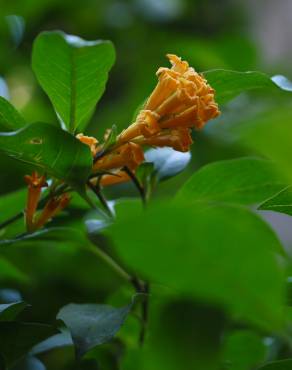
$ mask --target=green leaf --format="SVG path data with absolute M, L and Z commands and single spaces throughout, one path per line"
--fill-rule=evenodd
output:
M 137 169 L 135 173 L 136 176 L 138 180 L 144 189 L 145 195 L 146 195 L 146 199 L 149 199 L 154 188 L 157 182 L 157 176 L 155 168 L 153 163 L 151 162 L 143 162 Z
M 189 152 L 182 153 L 175 150 L 171 148 L 166 147 L 164 148 L 160 148 L 152 149 L 148 150 L 145 154 L 145 161 L 153 163 L 158 179 L 163 180 L 169 178 L 178 174 L 184 170 L 189 163 L 191 159 L 191 153 Z
M 38 359 L 36 357 L 28 356 L 18 362 L 11 370 L 46 370 L 46 368 L 42 362 Z
M 1 75 L 0 78 L 0 96 L 6 99 L 6 100 L 10 98 L 10 95 L 8 86 L 6 81 Z M 2 29 L 1 30 L 2 32 Z
M 82 356 L 91 349 L 98 345 L 105 343 L 111 340 L 119 330 L 131 310 L 132 304 L 126 306 L 121 308 L 115 308 L 107 305 L 99 304 L 70 304 L 63 307 L 58 313 L 57 318 L 62 320 L 67 326 L 71 333 L 73 341 L 76 347 L 77 356 Z
M 13 131 L 23 127 L 26 124 L 24 119 L 20 114 L 7 100 L 0 96 L 0 130 L 3 131 Z
M 81 231 L 75 228 L 71 227 L 59 227 L 55 226 L 57 227 L 44 228 L 32 233 L 26 234 L 10 239 L 4 239 L 0 240 L 0 246 L 6 246 L 23 242 L 31 240 L 38 241 L 59 241 L 63 240 L 77 242 L 81 243 L 84 242 L 83 235 Z
M 263 339 L 256 333 L 250 330 L 238 330 L 229 334 L 225 335 L 225 340 L 223 352 L 223 359 L 227 369 L 234 370 L 248 370 L 257 368 L 258 365 L 264 362 L 267 354 L 267 348 L 264 343 Z
M 73 344 L 72 339 L 70 333 L 66 331 L 62 331 L 61 333 L 55 335 L 36 345 L 30 352 L 31 354 L 36 355 L 48 352 L 52 350 L 52 349 L 65 347 L 74 345 Z
M 219 370 L 221 343 L 226 320 L 224 313 L 219 309 L 208 304 L 201 304 L 185 297 L 180 299 L 172 300 L 166 302 L 160 307 L 152 307 L 150 311 L 151 322 L 149 322 L 149 340 L 147 344 L 148 353 L 144 352 L 144 357 L 141 364 L 148 364 L 137 368 L 142 368 L 154 370 L 166 369 L 171 370 L 183 369 L 194 370 Z M 122 369 L 126 370 L 129 368 L 125 367 Z M 128 366 L 131 369 L 135 367 Z
M 4 359 L 6 366 L 10 366 L 14 364 L 21 358 L 35 345 L 41 341 L 52 335 L 56 333 L 56 330 L 52 327 L 47 325 L 32 323 L 10 322 L 0 322 L 0 353 Z
M 74 137 L 65 131 L 45 123 L 34 123 L 20 130 L 9 133 L 0 133 L 0 150 L 9 156 L 18 160 L 28 163 L 57 178 L 65 181 L 73 187 L 80 189 L 84 186 L 91 172 L 92 164 L 92 158 L 89 148 Z
M 117 130 L 117 126 L 115 125 L 114 124 L 110 130 L 110 131 L 104 144 L 103 145 L 103 150 L 101 151 L 105 152 L 113 145 L 116 143 L 117 136 L 118 134 Z
M 258 209 L 263 210 L 274 211 L 286 214 L 292 216 L 292 186 L 289 186 L 270 198 L 259 206 Z
M 292 366 L 292 360 L 290 359 L 284 359 L 286 360 L 277 361 L 269 363 L 257 369 L 260 370 L 291 370 Z
M 220 304 L 237 317 L 254 323 L 264 328 L 278 327 L 282 325 L 283 315 L 283 291 L 284 283 L 283 268 L 278 258 L 283 249 L 274 233 L 262 219 L 245 208 L 224 205 L 216 207 L 201 205 L 187 207 L 169 202 L 150 206 L 143 212 L 137 211 L 137 207 L 129 207 L 117 208 L 117 222 L 105 229 L 104 233 L 114 241 L 118 253 L 123 259 L 139 276 L 143 275 L 151 281 L 163 284 L 173 288 L 177 291 L 205 301 Z
M 96 104 L 103 94 L 108 77 L 108 73 L 114 63 L 115 57 L 115 53 L 114 48 L 111 42 L 102 40 L 92 41 L 86 41 L 76 36 L 68 35 L 62 32 L 55 31 L 53 32 L 44 32 L 39 35 L 34 42 L 32 58 L 32 66 L 35 73 L 40 84 L 49 97 L 57 113 L 61 120 L 70 131 L 74 132 L 77 127 L 83 129 L 93 112 Z
M 180 200 L 185 200 L 189 202 L 213 201 L 243 204 L 251 204 L 261 202 L 268 198 L 285 187 L 285 180 L 277 171 L 273 163 L 267 160 L 256 158 L 238 158 L 240 159 L 226 160 L 209 164 L 198 170 L 182 187 L 176 196 Z
M 289 81 L 282 76 L 282 80 L 277 76 L 271 78 L 267 75 L 261 72 L 254 71 L 242 72 L 227 70 L 221 70 L 212 70 L 204 72 L 204 75 L 208 81 L 208 83 L 216 90 L 216 100 L 219 105 L 226 103 L 238 95 L 249 90 L 258 89 L 278 90 L 291 91 L 291 86 L 286 82 Z
M 28 306 L 26 302 L 20 301 L 19 302 L 15 302 L 6 304 L 0 304 L 0 321 L 11 321 L 15 319 L 18 315 L 21 312 Z
M 291 140 L 292 134 L 292 127 L 291 123 L 292 117 L 292 113 L 290 105 L 280 105 L 275 109 L 269 109 L 245 122 L 237 129 L 240 136 L 240 144 L 246 146 L 248 149 L 274 161 L 280 170 L 287 176 L 288 184 L 292 183 L 292 168 L 291 164 L 292 152 Z
M 16 267 L 7 260 L 1 257 L 0 258 L 0 281 L 14 281 L 22 283 L 27 283 L 29 278 Z
M 0 223 L 1 223 L 14 216 L 18 213 L 22 211 L 23 211 L 26 200 L 27 194 L 27 190 L 28 189 L 24 188 L 7 194 L 2 195 L 0 198 L 1 209 L 0 216 Z
M 5 289 L 0 289 L 0 302 L 3 303 L 12 303 L 22 301 L 22 297 L 19 291 L 18 291 L 14 289 L 4 288 Z

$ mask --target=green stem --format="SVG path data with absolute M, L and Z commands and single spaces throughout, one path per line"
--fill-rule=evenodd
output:
M 145 293 L 144 289 L 142 287 L 146 284 L 130 274 L 121 266 L 108 254 L 100 248 L 96 247 L 91 244 L 90 249 L 94 254 L 100 258 L 114 271 L 124 280 L 131 284 L 137 293 Z
M 137 277 L 130 274 L 122 267 L 109 255 L 100 248 L 96 247 L 91 244 L 91 249 L 94 254 L 100 258 L 114 271 L 123 279 L 132 285 L 136 292 L 137 293 L 143 293 L 143 301 L 141 304 L 141 330 L 139 336 L 139 343 L 141 347 L 144 343 L 147 327 L 148 320 L 149 298 L 149 284 L 138 279 Z

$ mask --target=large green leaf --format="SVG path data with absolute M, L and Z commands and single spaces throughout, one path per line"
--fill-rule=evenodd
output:
M 292 366 L 292 360 L 290 359 L 284 359 L 286 360 L 277 361 L 269 363 L 257 369 L 260 370 L 291 370 Z
M 111 42 L 99 40 L 95 41 L 86 41 L 76 36 L 68 35 L 62 32 L 55 31 L 41 33 L 36 39 L 34 43 L 32 58 L 32 66 L 40 84 L 48 95 L 57 113 L 68 129 L 73 132 L 79 125 L 81 130 L 85 125 L 92 114 L 97 102 L 103 94 L 109 71 L 114 63 L 115 55 L 114 47 Z
M 4 239 L 0 240 L 0 246 L 14 245 L 18 243 L 24 243 L 32 240 L 36 242 L 45 241 L 60 241 L 65 240 L 68 242 L 74 242 L 82 244 L 85 240 L 83 233 L 79 230 L 75 228 L 71 227 L 54 226 L 49 228 L 43 228 L 32 233 L 26 233 L 23 235 L 17 236 L 13 238 L 9 239 Z
M 191 370 L 218 370 L 220 361 L 222 341 L 226 324 L 226 318 L 223 312 L 219 309 L 208 304 L 203 304 L 196 302 L 191 299 L 186 297 L 164 296 L 163 292 L 163 287 L 160 285 L 156 295 L 154 286 L 152 284 L 149 305 L 149 315 L 150 319 L 147 328 L 147 337 L 145 345 L 140 348 L 131 344 L 132 340 L 121 360 L 120 370 L 159 370 L 163 369 L 172 370 L 184 369 Z
M 272 159 L 287 177 L 289 183 L 292 183 L 292 148 L 291 144 L 292 132 L 292 124 L 291 126 L 292 117 L 291 104 L 286 105 L 280 105 L 276 109 L 268 110 L 246 121 L 236 129 L 233 130 L 239 133 L 241 143 L 256 152 L 268 158 Z
M 65 347 L 74 345 L 69 331 L 62 330 L 62 332 L 46 339 L 46 340 L 42 342 L 37 344 L 30 352 L 31 354 L 36 355 L 37 355 L 48 352 L 54 349 L 59 348 Z
M 4 359 L 6 366 L 10 366 L 16 363 L 21 358 L 35 345 L 41 341 L 52 335 L 56 333 L 56 329 L 50 326 L 46 325 L 33 323 L 11 322 L 0 322 L 0 353 Z
M 251 204 L 261 202 L 273 195 L 285 187 L 283 177 L 277 171 L 275 166 L 269 161 L 257 158 L 239 158 L 239 159 L 220 161 L 205 166 L 196 172 L 183 186 L 177 195 L 178 199 L 183 199 L 189 202 L 208 201 L 216 201 L 243 204 Z
M 267 355 L 267 348 L 262 337 L 255 332 L 250 330 L 242 329 L 229 333 L 225 334 L 224 346 L 222 358 L 225 365 L 224 369 L 229 370 L 247 370 L 254 369 L 260 364 L 264 363 Z
M 274 211 L 287 214 L 291 216 L 292 216 L 292 187 L 290 186 L 289 186 L 278 193 L 263 203 L 259 206 L 259 209 L 262 210 Z
M 103 232 L 114 240 L 118 253 L 129 266 L 152 281 L 164 284 L 196 298 L 219 303 L 236 316 L 253 322 L 265 328 L 280 327 L 282 320 L 283 288 L 284 283 L 282 267 L 279 263 L 278 253 L 283 249 L 271 228 L 261 218 L 246 209 L 233 206 L 207 207 L 194 206 L 185 207 L 172 203 L 153 205 L 144 212 L 138 211 L 136 206 L 117 209 L 118 221 Z
M 149 337 L 145 351 L 142 355 L 143 356 L 141 364 L 133 359 L 133 365 L 123 366 L 124 370 L 136 369 L 134 364 L 138 363 L 138 369 L 157 370 L 163 369 L 174 370 L 180 369 L 197 370 L 219 370 L 220 352 L 223 332 L 226 322 L 224 313 L 216 307 L 213 307 L 208 304 L 202 304 L 193 301 L 189 298 L 172 299 L 160 304 L 154 303 L 158 299 L 151 294 L 150 301 L 151 309 L 150 307 Z
M 1 257 L 0 258 L 0 281 L 14 281 L 24 283 L 28 282 L 28 277 L 15 266 L 12 264 L 7 260 Z
M 18 301 L 20 302 L 16 302 L 4 304 L 0 304 L 0 321 L 11 321 L 15 319 L 18 315 L 21 312 L 27 307 L 27 303 L 22 301 Z
M 16 130 L 23 127 L 25 125 L 25 121 L 23 117 L 20 114 L 7 100 L 0 96 L 0 130 L 3 131 L 11 131 Z
M 8 133 L 0 133 L 0 150 L 11 157 L 24 162 L 31 164 L 45 172 L 60 179 L 64 180 L 74 187 L 80 189 L 85 183 L 91 171 L 92 163 L 92 158 L 89 148 L 74 137 L 65 131 L 45 123 L 34 123 L 24 128 L 14 132 Z
M 37 358 L 29 355 L 23 359 L 22 359 L 10 370 L 46 370 L 46 368 L 42 362 Z
M 2 195 L 0 198 L 0 210 L 1 208 L 0 217 L 0 223 L 1 223 L 20 212 L 23 211 L 27 195 L 27 190 L 28 189 L 24 188 L 7 194 Z
M 267 75 L 263 73 L 255 71 L 242 72 L 227 70 L 212 70 L 204 72 L 204 75 L 207 79 L 209 83 L 216 91 L 216 101 L 220 104 L 226 103 L 243 92 L 255 89 L 266 89 L 273 90 L 281 89 L 285 91 L 292 91 L 292 86 L 284 76 L 275 76 L 271 78 Z
M 99 304 L 69 304 L 61 309 L 56 317 L 62 320 L 67 326 L 71 333 L 73 341 L 76 347 L 77 356 L 81 356 L 96 346 L 110 341 L 118 331 L 124 322 L 131 309 L 132 304 L 126 306 L 121 308 L 115 308 L 107 305 Z

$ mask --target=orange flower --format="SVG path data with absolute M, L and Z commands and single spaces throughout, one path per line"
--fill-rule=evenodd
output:
M 38 173 L 34 171 L 31 176 L 27 175 L 24 178 L 26 182 L 28 185 L 28 193 L 26 210 L 25 215 L 26 213 L 26 223 L 28 231 L 30 231 L 33 229 L 34 221 L 34 216 L 37 209 L 37 208 L 41 193 L 41 189 L 46 186 L 47 186 L 47 184 L 45 180 L 45 176 L 38 176 Z
M 200 129 L 205 125 L 207 121 L 218 116 L 220 113 L 217 105 L 214 99 L 214 90 L 208 84 L 205 78 L 190 67 L 188 63 L 175 55 L 169 54 L 167 56 L 173 66 L 170 68 L 159 68 L 157 72 L 158 79 L 158 83 L 142 109 L 138 115 L 136 121 L 130 126 L 122 132 L 118 139 L 118 142 L 127 142 L 139 136 L 149 137 L 166 128 L 193 127 Z
M 164 129 L 158 134 L 151 137 L 145 138 L 138 138 L 136 142 L 140 143 L 142 145 L 148 145 L 158 147 L 164 147 L 166 146 L 171 147 L 176 150 L 181 152 L 185 152 L 189 151 L 192 143 L 193 143 L 189 128 L 184 127 L 180 127 L 175 129 Z
M 138 115 L 135 122 L 131 125 L 119 135 L 118 139 L 118 143 L 125 143 L 141 135 L 147 137 L 152 136 L 160 131 L 160 127 L 158 121 L 160 117 L 158 114 L 150 110 L 142 110 Z
M 93 171 L 97 171 L 117 169 L 126 166 L 133 170 L 138 167 L 140 163 L 144 161 L 144 155 L 143 151 L 139 145 L 131 142 L 124 144 L 119 147 L 108 154 L 107 154 L 96 161 L 93 167 Z
M 112 175 L 109 174 L 105 175 L 102 176 L 100 181 L 99 184 L 104 187 L 107 186 L 118 184 L 130 181 L 131 179 L 127 173 L 121 170 L 118 170 L 117 172 Z
M 96 138 L 90 136 L 86 136 L 81 133 L 79 134 L 77 134 L 76 137 L 78 139 L 83 143 L 90 147 L 91 152 L 94 157 L 97 151 L 97 147 L 98 141 Z
M 69 194 L 65 193 L 61 195 L 60 196 L 51 198 L 46 204 L 40 216 L 36 222 L 34 226 L 35 230 L 40 228 L 46 224 L 49 220 L 55 216 L 65 208 L 68 204 L 70 200 Z

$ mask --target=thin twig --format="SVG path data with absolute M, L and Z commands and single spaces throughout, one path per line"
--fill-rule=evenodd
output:
M 135 276 L 127 272 L 119 263 L 115 261 L 113 257 L 112 257 L 100 248 L 93 245 L 91 245 L 91 249 L 93 253 L 99 257 L 122 278 L 132 285 L 135 290 L 137 294 L 143 294 L 143 300 L 141 303 L 141 330 L 139 336 L 139 343 L 141 347 L 144 344 L 147 327 L 148 320 L 149 298 L 149 283 L 142 281 Z
M 143 300 L 141 303 L 141 330 L 139 336 L 139 342 L 140 346 L 143 346 L 145 339 L 147 327 L 148 320 L 149 300 L 150 287 L 148 282 L 145 282 L 138 279 L 134 276 L 131 281 L 137 293 L 143 294 Z
M 141 311 L 142 325 L 139 337 L 139 342 L 140 346 L 143 346 L 145 339 L 148 321 L 149 300 L 149 284 L 148 282 L 144 282 L 143 285 L 143 291 L 144 295 L 143 300 L 141 304 Z
M 134 285 L 133 284 L 133 277 L 122 267 L 109 255 L 101 249 L 92 245 L 91 251 L 94 253 L 110 266 L 117 274 L 125 280 L 132 284 L 134 287 L 136 289 Z
M 140 183 L 138 179 L 132 171 L 126 166 L 124 168 L 123 166 L 123 171 L 126 172 L 131 179 L 134 184 L 138 190 L 142 199 L 144 206 L 146 203 L 146 196 L 144 188 Z
M 99 200 L 102 205 L 109 216 L 112 218 L 114 217 L 114 215 L 111 210 L 109 206 L 107 201 L 103 195 L 99 186 L 97 185 L 98 186 L 93 185 L 89 180 L 87 183 L 87 184 L 91 190 L 95 193 Z
M 14 222 L 20 219 L 24 214 L 24 212 L 22 211 L 8 219 L 0 224 L 0 229 L 4 228 Z

